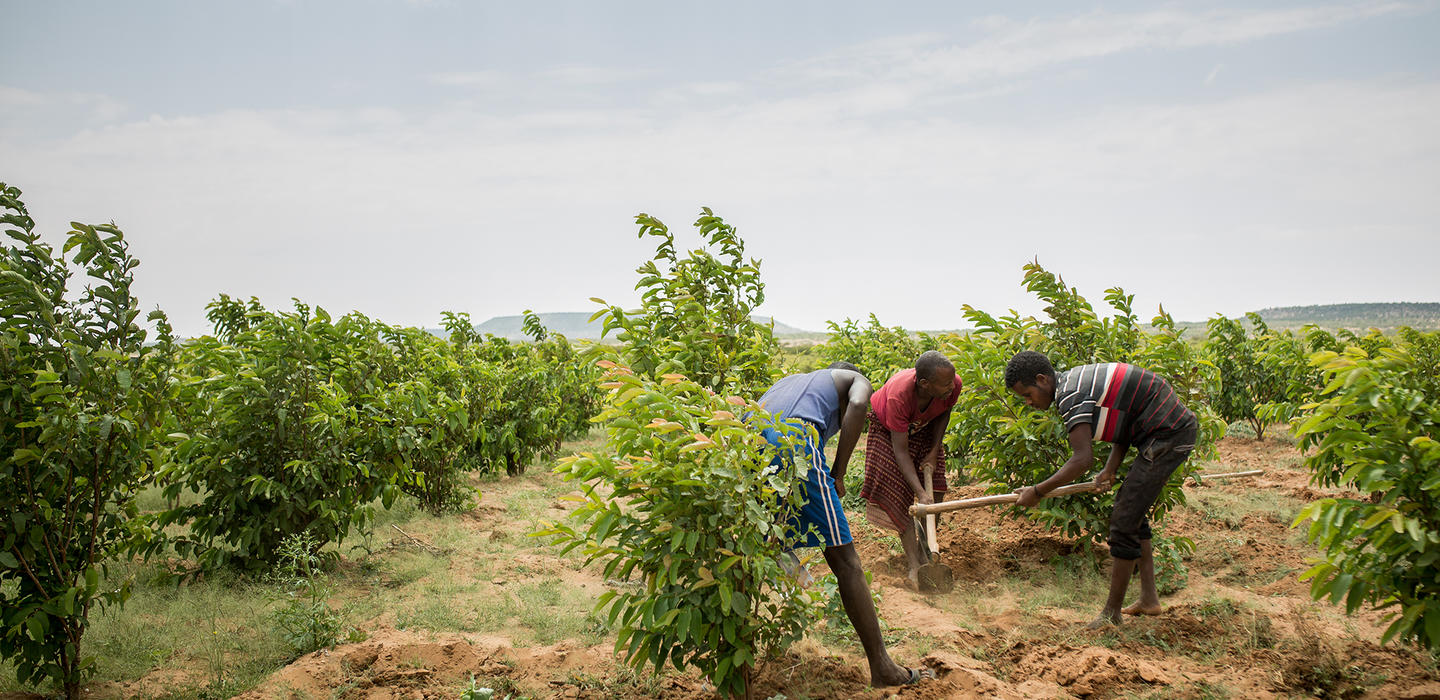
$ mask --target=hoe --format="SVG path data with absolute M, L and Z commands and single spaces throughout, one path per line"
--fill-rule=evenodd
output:
M 927 563 L 920 568 L 919 575 L 920 588 L 922 592 L 948 592 L 953 588 L 954 582 L 953 570 L 939 562 L 939 549 L 935 526 L 937 513 L 988 506 L 1015 503 L 1019 497 L 1017 493 L 1009 493 L 963 499 L 929 504 L 913 504 L 908 511 L 914 516 L 917 532 L 924 537 L 925 554 Z M 1081 493 L 1098 493 L 1103 491 L 1093 482 L 1082 482 L 1059 487 L 1047 494 L 1046 498 Z M 1261 475 L 1264 470 L 1247 471 L 1222 474 L 1195 474 L 1200 479 L 1220 480 Z M 926 478 L 928 483 L 929 475 L 927 471 Z

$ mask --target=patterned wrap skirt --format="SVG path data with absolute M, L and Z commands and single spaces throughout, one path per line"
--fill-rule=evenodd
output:
M 896 460 L 889 429 L 882 425 L 873 410 L 869 414 L 869 427 L 866 445 L 865 474 L 861 495 L 868 503 L 867 518 L 878 527 L 903 533 L 911 527 L 912 521 L 908 508 L 915 503 L 914 494 L 901 473 Z M 911 459 L 923 484 L 924 474 L 919 464 L 935 438 L 937 422 L 933 420 L 923 426 L 911 429 L 908 435 L 908 445 Z M 936 502 L 940 501 L 949 487 L 945 473 L 946 451 L 942 441 L 937 458 L 937 467 L 931 478 Z

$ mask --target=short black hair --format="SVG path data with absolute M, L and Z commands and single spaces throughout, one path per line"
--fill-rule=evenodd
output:
M 1035 386 L 1037 376 L 1044 374 L 1055 378 L 1055 371 L 1048 357 L 1042 353 L 1031 350 L 1026 350 L 1018 353 L 1008 361 L 1004 378 L 1006 388 L 1012 388 L 1018 383 L 1027 386 Z
M 923 352 L 917 359 L 915 363 L 916 378 L 928 380 L 933 377 L 936 371 L 943 369 L 955 370 L 953 364 L 944 354 L 934 350 Z
M 836 361 L 827 366 L 825 369 L 833 370 L 838 369 L 847 370 L 855 372 L 865 378 L 864 372 L 860 370 L 857 366 L 849 362 L 843 361 Z

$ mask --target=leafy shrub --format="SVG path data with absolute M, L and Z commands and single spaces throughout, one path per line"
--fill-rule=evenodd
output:
M 703 248 L 693 249 L 682 259 L 676 249 L 674 236 L 660 220 L 642 213 L 636 217 L 640 237 L 652 236 L 660 239 L 655 258 L 636 268 L 641 277 L 635 288 L 642 291 L 640 308 L 631 312 L 597 299 L 593 300 L 607 307 L 596 312 L 590 320 L 604 317 L 604 334 L 616 332 L 615 337 L 625 345 L 625 364 L 638 373 L 653 378 L 672 373 L 682 374 L 713 391 L 758 397 L 776 379 L 772 361 L 779 348 L 770 326 L 756 323 L 750 314 L 765 298 L 757 260 L 744 260 L 744 244 L 735 229 L 705 207 L 694 225 L 707 245 L 719 249 L 718 255 Z M 596 345 L 596 354 L 614 359 L 615 349 Z
M 354 529 L 363 530 L 373 518 L 372 500 L 390 505 L 410 472 L 400 457 L 376 454 L 393 420 L 386 412 L 387 371 L 395 371 L 387 347 L 372 321 L 354 313 L 334 322 L 325 311 L 296 302 L 293 313 L 269 312 L 253 300 L 247 303 L 222 296 L 207 308 L 218 335 L 199 338 L 183 347 L 189 379 L 180 386 L 175 399 L 186 440 L 175 450 L 176 462 L 161 474 L 167 499 L 176 504 L 159 515 L 159 525 L 185 524 L 190 535 L 169 540 L 182 556 L 194 554 L 207 571 L 230 561 L 255 570 L 269 569 L 284 538 L 307 531 L 320 544 L 341 540 Z M 177 505 L 183 488 L 201 495 L 192 505 Z
M 399 483 L 403 491 L 417 498 L 421 506 L 432 513 L 462 510 L 471 504 L 474 491 L 464 482 L 472 462 L 466 459 L 481 432 L 482 417 L 495 406 L 499 388 L 489 367 L 462 363 L 451 344 L 419 328 L 394 328 L 371 320 L 373 331 L 361 335 L 384 341 L 369 353 L 382 368 L 372 394 L 366 395 L 375 402 L 367 407 L 379 418 L 376 430 L 368 436 L 368 452 L 371 463 L 399 460 L 407 471 Z
M 1239 320 L 1217 317 L 1207 322 L 1206 358 L 1216 367 L 1214 386 L 1209 391 L 1210 404 L 1225 421 L 1246 421 L 1257 440 L 1263 440 L 1266 427 L 1275 422 L 1288 422 L 1294 408 L 1307 399 L 1318 386 L 1318 376 L 1309 365 L 1306 344 L 1289 331 L 1280 332 L 1270 329 L 1259 315 L 1252 312 L 1246 315 L 1252 327 L 1250 333 Z M 1312 332 L 1307 339 L 1310 343 L 1319 342 L 1320 336 Z
M 459 362 L 467 368 L 473 387 L 487 386 L 494 399 L 471 415 L 479 427 L 468 456 L 482 472 L 497 473 L 503 468 L 510 475 L 520 474 L 538 456 L 556 454 L 562 439 L 589 431 L 590 419 L 598 412 L 599 392 L 595 385 L 598 375 L 591 361 L 580 356 L 563 335 L 547 333 L 534 314 L 527 310 L 524 327 L 534 340 L 529 343 L 516 343 L 500 337 L 478 335 L 466 314 L 445 313 L 445 325 Z
M 595 606 L 616 633 L 616 648 L 634 668 L 695 667 L 722 692 L 737 696 L 746 690 L 756 660 L 797 640 L 814 613 L 813 598 L 795 586 L 770 586 L 784 576 L 779 560 L 788 536 L 783 515 L 805 496 L 800 478 L 807 466 L 788 459 L 773 468 L 770 460 L 799 444 L 799 428 L 777 420 L 741 395 L 757 396 L 770 385 L 776 344 L 769 328 L 751 321 L 750 310 L 764 299 L 757 261 L 743 261 L 743 243 L 734 230 L 706 209 L 696 225 L 709 244 L 721 248 L 720 257 L 700 248 L 680 260 L 671 235 L 657 219 L 639 215 L 640 235 L 660 238 L 655 260 L 667 262 L 664 271 L 652 260 L 639 268 L 642 307 L 629 313 L 613 306 L 596 312 L 626 345 L 595 351 L 620 360 L 603 359 L 605 397 L 598 420 L 608 426 L 605 449 L 562 459 L 556 470 L 565 480 L 579 483 L 585 498 L 570 522 L 552 525 L 535 534 L 554 538 L 567 551 L 580 548 L 591 562 L 603 561 L 605 578 L 640 579 L 643 589 L 605 592 Z M 775 429 L 780 448 L 772 448 L 761 431 Z
M 1316 353 L 1311 362 L 1323 371 L 1326 386 L 1294 430 L 1305 449 L 1314 451 L 1304 461 L 1316 483 L 1349 487 L 1370 495 L 1369 499 L 1325 498 L 1305 506 L 1294 523 L 1311 522 L 1306 536 L 1322 550 L 1323 560 L 1301 576 L 1311 582 L 1311 596 L 1344 602 L 1349 613 L 1366 604 L 1382 609 L 1392 608 L 1382 640 L 1409 639 L 1432 649 L 1440 648 L 1440 492 L 1440 406 L 1433 398 L 1440 394 L 1440 333 L 1422 333 L 1404 328 L 1400 343 L 1371 353 L 1358 346 Z
M 994 483 L 990 492 L 1001 493 L 1048 478 L 1070 455 L 1064 424 L 1055 411 L 1030 411 L 1004 385 L 1004 367 L 1015 353 L 1029 348 L 1047 354 L 1058 371 L 1087 363 L 1126 362 L 1151 370 L 1168 380 L 1181 401 L 1195 413 L 1202 423 L 1195 453 L 1201 455 L 1208 453 L 1224 426 L 1201 401 L 1207 366 L 1175 327 L 1173 320 L 1162 308 L 1151 323 L 1156 332 L 1143 332 L 1132 308 L 1133 297 L 1117 287 L 1107 290 L 1105 298 L 1115 315 L 1102 319 L 1083 296 L 1035 262 L 1025 266 L 1024 285 L 1044 303 L 1048 321 L 1012 314 L 998 318 L 967 305 L 964 314 L 975 330 L 967 336 L 950 338 L 944 345 L 967 389 L 961 393 L 951 419 L 945 443 L 973 478 Z M 1070 535 L 1102 539 L 1108 531 L 1108 519 L 1114 497 L 1114 493 L 1046 499 L 1024 513 L 1058 528 Z M 1196 469 L 1194 458 L 1177 469 L 1157 500 L 1153 518 L 1160 520 L 1169 509 L 1184 502 L 1181 480 Z M 1095 444 L 1096 465 L 1103 465 L 1109 454 L 1109 443 Z M 1131 454 L 1120 469 L 1121 478 L 1134 458 Z
M 1192 539 L 1180 536 L 1166 536 L 1161 528 L 1156 528 L 1152 542 L 1157 592 L 1162 595 L 1171 595 L 1188 586 L 1188 570 L 1182 557 L 1193 552 L 1196 546 Z
M 900 327 L 884 327 L 872 312 L 865 327 L 859 326 L 856 321 L 847 318 L 842 324 L 827 322 L 830 332 L 827 342 L 819 348 L 825 365 L 839 360 L 852 363 L 876 385 L 881 384 L 897 372 L 913 367 L 916 359 L 922 352 L 939 349 L 939 341 L 926 333 L 913 334 Z
M 47 679 L 62 687 L 67 697 L 76 697 L 84 680 L 94 671 L 93 658 L 82 655 L 82 642 L 93 607 L 123 604 L 129 594 L 128 585 L 100 587 L 106 560 L 137 547 L 147 532 L 136 520 L 135 495 L 151 469 L 152 433 L 162 421 L 173 343 L 165 316 L 157 310 L 148 317 L 158 328 L 154 345 L 137 322 L 141 306 L 131 292 L 136 261 L 118 227 L 73 223 L 60 255 L 40 239 L 17 189 L 0 182 L 0 221 L 6 228 L 0 267 L 0 409 L 0 541 L 0 657 L 13 661 L 19 681 L 34 684 Z M 83 269 L 91 283 L 77 295 L 67 293 L 71 272 L 68 263 Z
M 596 606 L 617 633 L 616 647 L 634 667 L 694 666 L 723 692 L 741 695 L 757 659 L 798 639 L 811 618 L 812 600 L 795 586 L 770 587 L 784 575 L 778 562 L 786 535 L 783 512 L 799 504 L 804 492 L 796 463 L 769 468 L 774 451 L 758 431 L 773 427 L 786 448 L 799 443 L 798 428 L 778 421 L 749 400 L 718 394 L 675 373 L 655 381 L 605 360 L 608 395 L 600 417 L 608 426 L 607 451 L 564 458 L 555 470 L 566 480 L 580 483 L 585 502 L 572 514 L 574 525 L 561 523 L 535 533 L 565 544 L 565 552 L 580 547 L 590 561 L 604 561 L 604 578 L 639 578 L 643 589 L 604 592 Z M 747 424 L 736 417 L 750 412 Z

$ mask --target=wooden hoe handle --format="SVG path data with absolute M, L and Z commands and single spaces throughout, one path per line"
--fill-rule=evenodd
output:
M 1019 498 L 1018 494 L 1011 493 L 940 502 L 931 505 L 915 504 L 910 507 L 910 514 L 917 516 L 995 505 L 1007 504 L 1016 502 Z M 1099 493 L 1100 491 L 1092 481 L 1063 486 L 1055 489 L 1045 497 L 1050 497 L 1080 493 Z

